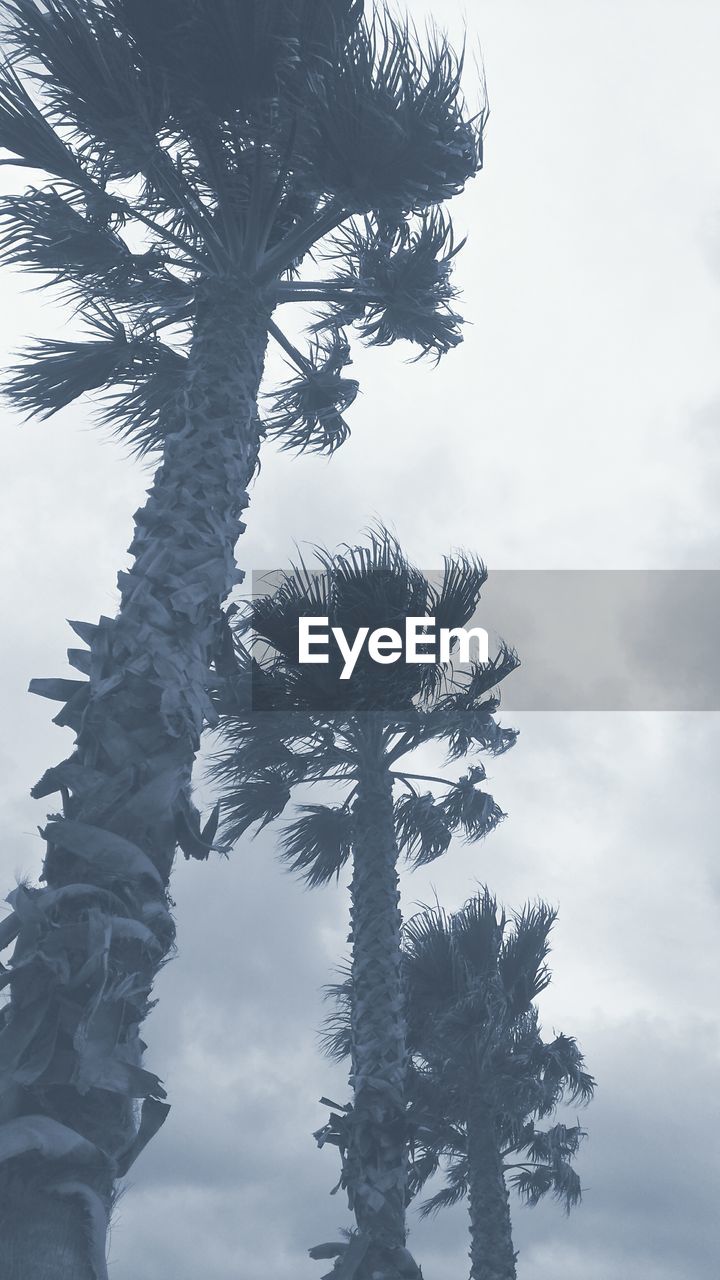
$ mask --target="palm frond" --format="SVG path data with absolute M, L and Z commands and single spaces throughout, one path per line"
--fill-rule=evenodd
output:
M 97 308 L 85 318 L 98 337 L 86 342 L 45 339 L 38 340 L 28 350 L 22 363 L 11 368 L 4 390 L 11 403 L 28 414 L 48 418 L 85 393 L 142 375 L 153 368 L 158 358 L 158 344 L 153 338 L 128 336 L 123 324 L 108 311 Z
M 300 0 L 154 0 L 150 6 L 143 0 L 109 0 L 115 20 L 121 22 L 149 71 L 166 84 L 172 114 L 186 128 L 200 129 L 204 117 L 217 121 L 242 121 L 264 104 L 270 106 L 280 87 L 296 74 L 300 61 L 332 60 L 345 31 L 359 21 L 358 5 L 350 0 L 315 0 L 311 6 Z
M 7 265 L 25 267 L 33 272 L 48 275 L 57 283 L 70 285 L 68 292 L 87 302 L 89 298 L 152 310 L 165 321 L 185 318 L 193 296 L 192 288 L 166 269 L 161 252 L 154 248 L 141 253 L 132 252 L 105 216 L 96 216 L 91 197 L 86 202 L 88 211 L 84 214 L 70 201 L 54 190 L 43 191 L 32 190 L 23 197 L 9 197 L 0 204 L 0 256 Z
M 256 597 L 252 602 L 249 618 L 253 633 L 261 642 L 270 645 L 279 659 L 284 659 L 288 668 L 297 663 L 298 657 L 299 618 L 310 616 L 328 616 L 331 606 L 331 583 L 327 573 L 322 570 L 310 570 L 300 558 L 283 577 L 276 590 Z
M 450 844 L 452 835 L 442 807 L 436 804 L 434 796 L 429 792 L 422 795 L 408 794 L 403 796 L 395 803 L 395 831 L 399 846 L 414 866 L 426 865 L 445 853 Z
M 550 949 L 550 934 L 557 917 L 557 910 L 542 902 L 526 904 L 522 911 L 516 914 L 504 940 L 498 964 L 498 969 L 505 991 L 514 1011 L 519 1014 L 528 1010 L 536 998 L 550 983 L 551 973 L 546 962 Z
M 303 805 L 301 809 L 302 816 L 284 829 L 281 840 L 281 859 L 288 864 L 290 870 L 300 872 L 308 887 L 315 887 L 338 878 L 341 871 L 352 855 L 354 828 L 352 812 L 346 807 L 335 808 L 323 805 Z
M 537 1129 L 533 1122 L 528 1123 L 514 1150 L 527 1153 L 529 1159 L 536 1163 L 550 1163 L 559 1159 L 566 1160 L 575 1156 L 587 1134 L 580 1126 L 569 1126 L 559 1123 L 545 1130 Z
M 429 729 L 433 736 L 444 738 L 447 742 L 449 761 L 463 758 L 473 751 L 482 750 L 498 756 L 514 746 L 518 737 L 518 730 L 501 726 L 495 718 L 500 704 L 499 696 L 477 702 L 464 691 L 449 696 L 440 704 L 429 720 Z
M 268 771 L 262 778 L 248 780 L 242 787 L 223 795 L 222 800 L 223 828 L 227 841 L 232 842 L 237 841 L 251 826 L 258 824 L 258 831 L 280 816 L 290 799 L 290 789 L 282 772 Z
M 584 1057 L 575 1039 L 560 1032 L 551 1042 L 541 1044 L 537 1049 L 534 1066 L 541 1080 L 543 1114 L 549 1114 L 561 1099 L 588 1104 L 594 1095 L 596 1083 L 593 1077 L 585 1071 Z
M 156 449 L 161 449 L 167 436 L 181 427 L 183 422 L 183 393 L 186 382 L 188 361 L 185 356 L 162 344 L 158 344 L 155 362 L 147 364 L 129 386 L 107 397 L 100 419 L 116 437 L 129 442 L 133 453 L 141 457 Z
M 457 58 L 443 36 L 436 34 L 423 49 L 409 26 L 391 17 L 387 9 L 382 9 L 353 33 L 333 65 L 309 76 L 305 98 L 315 129 L 315 145 L 309 160 L 324 186 L 353 214 L 380 210 L 392 216 L 423 209 L 457 194 L 482 165 L 482 118 L 469 119 L 461 95 L 462 58 Z
M 351 1024 L 353 989 L 350 965 L 346 964 L 340 971 L 344 975 L 341 982 L 326 985 L 323 996 L 332 1004 L 332 1011 L 324 1018 L 320 1041 L 323 1052 L 334 1061 L 341 1062 L 350 1056 L 352 1049 L 352 1028 Z
M 397 539 L 390 530 L 379 524 L 368 531 L 365 543 L 358 546 L 344 546 L 333 556 L 319 552 L 322 564 L 333 579 L 333 620 L 350 634 L 359 626 L 366 625 L 371 629 L 383 627 L 403 627 L 407 616 L 423 615 L 427 599 L 427 580 L 407 559 Z M 386 670 L 374 666 L 374 673 L 379 682 Z
M 491 796 L 476 785 L 478 779 L 471 769 L 469 774 L 448 790 L 440 803 L 441 812 L 451 830 L 460 829 L 468 841 L 477 841 L 491 832 L 506 816 Z
M 0 206 L 0 223 L 2 230 L 0 245 L 3 261 L 8 264 L 26 266 L 31 270 L 52 274 L 62 279 L 68 275 L 74 278 L 85 276 L 106 277 L 115 272 L 130 270 L 133 256 L 121 237 L 94 219 L 88 219 L 56 191 L 33 191 L 22 197 L 7 197 Z
M 469 701 L 475 703 L 485 695 L 495 688 L 515 670 L 520 666 L 520 659 L 516 651 L 505 643 L 501 642 L 496 654 L 486 663 L 471 663 L 469 678 L 466 691 Z
M 454 1000 L 456 971 L 453 953 L 451 917 L 439 906 L 418 911 L 404 923 L 402 936 L 403 958 L 403 970 L 405 977 L 408 1043 L 416 1049 L 423 1045 L 437 1015 Z
M 537 1205 L 548 1193 L 552 1193 L 553 1198 L 562 1204 L 567 1214 L 582 1201 L 582 1189 L 579 1175 L 568 1161 L 559 1160 L 549 1164 L 538 1164 L 531 1168 L 522 1169 L 510 1175 L 509 1182 L 521 1199 L 531 1206 Z
M 440 1166 L 440 1152 L 432 1147 L 423 1146 L 419 1151 L 412 1150 L 408 1166 L 408 1194 L 410 1198 L 414 1198 L 426 1183 L 438 1170 Z
M 461 318 L 449 305 L 457 295 L 450 281 L 452 259 L 462 246 L 454 244 L 451 224 L 439 210 L 422 215 L 415 223 L 389 227 L 365 222 L 363 229 L 354 222 L 335 240 L 334 251 L 345 259 L 346 269 L 333 277 L 332 284 L 347 292 L 331 313 L 334 323 L 353 323 L 368 344 L 385 346 L 402 339 L 419 346 L 423 355 L 431 354 L 438 358 L 462 341 Z
M 130 177 L 143 171 L 158 146 L 157 136 L 168 114 L 162 82 L 137 57 L 126 33 L 119 30 L 108 7 L 79 0 L 48 0 L 41 9 L 34 0 L 6 0 L 5 7 L 8 38 L 15 51 L 41 69 L 35 73 L 41 82 L 47 100 L 55 116 L 82 136 L 92 139 L 107 171 L 118 177 Z
M 455 997 L 462 997 L 466 991 L 494 979 L 506 924 L 505 914 L 499 907 L 496 899 L 486 886 L 471 898 L 451 917 L 451 932 L 453 949 L 457 957 L 455 975 Z
M 483 562 L 475 555 L 459 554 L 452 557 L 444 557 L 444 570 L 440 588 L 433 591 L 431 606 L 438 627 L 455 628 L 464 626 L 473 618 L 479 602 L 482 589 L 487 579 L 487 570 Z
M 335 330 L 321 341 L 317 340 L 306 361 L 304 369 L 280 388 L 272 397 L 272 409 L 264 424 L 269 436 L 280 439 L 282 449 L 302 452 L 333 453 L 349 436 L 349 428 L 342 414 L 354 403 L 359 389 L 358 381 L 342 376 L 342 369 L 350 362 L 350 347 L 341 332 Z
M 420 1216 L 424 1219 L 437 1213 L 443 1209 L 452 1207 L 467 1198 L 470 1188 L 470 1177 L 467 1159 L 461 1159 L 452 1163 L 446 1173 L 446 1185 L 437 1193 L 423 1202 L 420 1207 Z
M 19 164 L 65 180 L 82 190 L 93 189 L 94 183 L 71 148 L 63 141 L 34 101 L 20 78 L 8 63 L 0 64 L 0 149 L 9 151 L 14 158 L 9 160 L 0 160 L 0 164 Z

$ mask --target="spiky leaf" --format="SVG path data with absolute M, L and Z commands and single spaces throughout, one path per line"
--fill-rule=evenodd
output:
M 333 453 L 347 438 L 350 430 L 342 415 L 353 403 L 358 393 L 358 381 L 342 376 L 342 369 L 350 362 L 350 346 L 341 334 L 336 331 L 316 342 L 305 363 L 304 369 L 281 387 L 273 396 L 271 413 L 264 421 L 268 434 L 280 440 L 282 448 L 304 452 Z
M 359 213 L 381 210 L 391 213 L 422 209 L 457 194 L 482 165 L 482 116 L 472 121 L 464 106 L 460 86 L 462 64 L 442 37 L 436 34 L 422 49 L 410 28 L 383 11 L 356 29 L 333 65 L 310 76 L 307 98 L 316 132 L 316 142 L 311 155 L 312 164 L 325 186 L 349 211 Z
M 335 808 L 322 805 L 303 805 L 300 810 L 302 816 L 284 829 L 281 842 L 282 857 L 291 870 L 301 873 L 303 878 L 310 887 L 327 883 L 338 876 L 352 855 L 354 831 L 352 811 L 346 807 Z
M 365 226 L 351 225 L 336 242 L 337 251 L 346 259 L 347 267 L 334 278 L 336 284 L 348 291 L 348 301 L 338 303 L 333 314 L 336 322 L 352 322 L 368 344 L 385 346 L 402 339 L 419 346 L 422 355 L 431 354 L 438 358 L 461 342 L 461 318 L 450 306 L 457 295 L 450 278 L 452 260 L 462 245 L 454 246 L 451 224 L 440 213 L 435 211 L 421 217 L 415 224 L 394 226 L 372 225 L 366 221 Z
M 401 797 L 395 804 L 395 826 L 398 843 L 415 866 L 421 866 L 433 861 L 445 853 L 450 844 L 452 833 L 442 807 L 436 803 L 432 792 L 421 795 L 408 794 Z

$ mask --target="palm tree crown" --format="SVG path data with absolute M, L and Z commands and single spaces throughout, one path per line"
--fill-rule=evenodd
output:
M 320 569 L 314 572 L 301 563 L 285 576 L 275 592 L 255 599 L 236 619 L 234 653 L 226 667 L 219 697 L 222 748 L 212 768 L 222 790 L 223 831 L 231 844 L 255 824 L 264 826 L 284 813 L 296 785 L 322 783 L 346 784 L 345 797 L 340 805 L 305 804 L 282 836 L 282 857 L 313 886 L 335 878 L 351 855 L 353 840 L 353 801 L 359 774 L 369 753 L 384 764 L 403 789 L 394 806 L 394 824 L 396 841 L 414 866 L 429 862 L 445 853 L 455 833 L 470 841 L 479 839 L 495 827 L 504 814 L 481 785 L 486 773 L 477 757 L 482 753 L 501 754 L 515 743 L 516 733 L 497 724 L 497 686 L 519 663 L 516 654 L 504 645 L 488 663 L 473 662 L 452 671 L 440 663 L 377 665 L 364 649 L 349 681 L 340 679 L 341 659 L 330 651 L 328 665 L 309 665 L 298 662 L 299 619 L 322 616 L 351 636 L 361 624 L 376 629 L 401 627 L 407 617 L 434 617 L 438 628 L 465 626 L 474 614 L 487 573 L 480 561 L 463 555 L 448 559 L 438 582 L 431 581 L 409 563 L 394 537 L 381 528 L 362 546 L 345 548 L 334 556 L 319 550 Z M 442 744 L 450 762 L 476 757 L 465 775 L 456 780 L 412 774 L 406 759 L 432 743 Z M 433 789 L 417 786 L 427 780 Z
M 444 1162 L 447 1185 L 421 1206 L 425 1216 L 466 1197 L 470 1198 L 472 1280 L 510 1279 L 516 1275 L 504 1179 L 531 1205 L 550 1192 L 568 1210 L 582 1199 L 580 1181 L 572 1162 L 585 1135 L 580 1126 L 557 1123 L 543 1130 L 535 1122 L 551 1116 L 561 1102 L 589 1102 L 596 1087 L 575 1040 L 561 1033 L 548 1042 L 542 1038 L 535 1000 L 550 982 L 549 937 L 557 912 L 542 902 L 527 905 L 509 919 L 486 888 L 450 916 L 440 906 L 417 913 L 404 927 L 403 948 L 408 1034 L 414 1065 L 412 1090 L 416 1146 L 410 1186 L 416 1192 Z M 342 1049 L 342 1026 L 330 1039 L 330 1048 Z
M 455 831 L 474 841 L 491 831 L 503 815 L 493 799 L 480 785 L 485 775 L 478 761 L 458 781 L 408 772 L 406 757 L 431 742 L 442 742 L 451 760 L 482 752 L 498 755 L 512 745 L 516 735 L 496 724 L 497 698 L 491 691 L 517 665 L 515 654 L 503 647 L 493 661 L 470 663 L 465 672 L 442 663 L 437 646 L 422 665 L 403 661 L 379 666 L 365 650 L 348 681 L 343 681 L 340 661 L 314 666 L 299 661 L 300 620 L 321 616 L 351 638 L 360 627 L 401 629 L 407 618 L 435 618 L 436 627 L 463 627 L 474 614 L 486 573 L 480 562 L 464 555 L 447 559 L 438 584 L 411 566 L 395 539 L 381 528 L 361 547 L 346 547 L 334 556 L 321 552 L 319 573 L 300 565 L 271 593 L 251 602 L 238 625 L 238 643 L 218 695 L 224 747 L 213 768 L 222 785 L 225 838 L 231 843 L 255 823 L 262 827 L 285 811 L 296 786 L 321 782 L 342 785 L 345 794 L 340 804 L 301 804 L 281 837 L 282 858 L 312 886 L 329 881 L 352 858 L 349 1038 L 354 1099 L 344 1182 L 359 1231 L 350 1246 L 322 1246 L 312 1256 L 338 1256 L 341 1271 L 357 1261 L 351 1250 L 366 1250 L 360 1275 L 382 1274 L 392 1280 L 419 1274 L 405 1248 L 405 1210 L 408 1191 L 405 1020 L 402 1003 L 398 861 L 400 850 L 417 866 L 445 853 Z M 418 790 L 417 783 L 430 781 L 434 789 Z
M 450 271 L 458 246 L 441 205 L 481 168 L 484 111 L 469 115 L 460 92 L 463 61 L 436 32 L 423 39 L 381 5 L 367 18 L 356 0 L 51 0 L 1 0 L 10 58 L 0 70 L 0 147 L 9 155 L 2 163 L 41 172 L 46 183 L 3 201 L 0 249 L 5 260 L 58 285 L 75 303 L 88 335 L 82 340 L 42 340 L 29 350 L 8 387 L 18 407 L 47 417 L 86 391 L 105 391 L 103 420 L 141 452 L 158 447 L 177 424 L 177 403 L 187 379 L 189 338 L 210 297 L 223 289 L 255 297 L 267 312 L 287 302 L 321 303 L 309 350 L 301 354 L 271 320 L 267 324 L 293 365 L 293 376 L 271 396 L 262 428 L 287 446 L 332 451 L 348 434 L 343 414 L 356 395 L 358 383 L 343 372 L 350 359 L 347 325 L 370 343 L 388 343 L 402 337 L 436 358 L 461 341 Z M 311 279 L 300 266 L 320 241 L 321 277 Z

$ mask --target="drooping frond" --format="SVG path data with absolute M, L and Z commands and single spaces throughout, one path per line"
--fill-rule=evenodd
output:
M 335 330 L 316 342 L 304 364 L 304 368 L 278 390 L 272 398 L 272 409 L 264 424 L 269 435 L 279 439 L 283 449 L 301 452 L 333 453 L 349 436 L 349 428 L 343 416 L 358 395 L 359 383 L 342 375 L 342 370 L 351 362 L 349 345 L 341 332 Z
M 426 865 L 445 853 L 451 842 L 452 833 L 442 806 L 437 804 L 431 792 L 420 795 L 408 794 L 403 796 L 395 803 L 395 828 L 398 844 L 410 861 L 416 866 Z
M 556 1158 L 549 1163 L 538 1163 L 511 1173 L 508 1181 L 521 1199 L 531 1206 L 537 1205 L 548 1193 L 561 1204 L 567 1213 L 582 1201 L 582 1188 L 579 1175 L 568 1160 Z
M 551 1163 L 559 1159 L 566 1160 L 576 1156 L 587 1134 L 579 1125 L 570 1126 L 560 1123 L 556 1124 L 545 1130 L 538 1129 L 531 1120 L 526 1126 L 513 1149 L 514 1153 L 526 1153 L 534 1163 Z
M 408 1167 L 408 1198 L 414 1198 L 425 1184 L 438 1170 L 440 1166 L 440 1152 L 432 1148 L 424 1147 L 418 1149 L 411 1149 Z
M 354 830 L 352 811 L 347 807 L 334 808 L 324 805 L 303 805 L 300 810 L 302 816 L 285 828 L 281 840 L 281 857 L 291 870 L 301 873 L 303 878 L 310 887 L 328 883 L 339 876 L 340 872 L 352 855 Z
M 466 1198 L 469 1192 L 469 1172 L 467 1159 L 460 1159 L 452 1162 L 446 1173 L 446 1184 L 441 1190 L 421 1203 L 419 1212 L 422 1219 L 433 1216 L 443 1209 L 452 1207 Z
M 506 817 L 491 795 L 478 788 L 472 769 L 469 774 L 448 790 L 440 804 L 443 815 L 451 829 L 459 829 L 468 841 L 476 841 L 482 838 L 495 828 Z
M 258 831 L 280 816 L 290 799 L 290 789 L 282 775 L 268 770 L 267 776 L 248 781 L 243 787 L 224 795 L 222 799 L 222 809 L 224 820 L 224 830 L 228 840 L 236 841 L 253 825 L 258 824 Z
M 449 761 L 461 759 L 478 750 L 500 755 L 514 746 L 518 736 L 518 731 L 500 725 L 495 717 L 501 703 L 498 695 L 485 698 L 475 689 L 487 682 L 492 687 L 509 675 L 517 667 L 517 659 L 513 656 L 505 660 L 501 654 L 486 664 L 471 664 L 469 677 L 464 685 L 459 679 L 451 692 L 443 695 L 429 713 L 425 730 L 426 736 L 446 741 Z
M 584 1057 L 575 1039 L 562 1033 L 548 1043 L 539 1043 L 534 1056 L 534 1065 L 541 1087 L 541 1113 L 546 1115 L 550 1113 L 561 1099 L 586 1105 L 594 1095 L 596 1084 L 594 1079 L 585 1069 Z
M 336 323 L 353 323 L 367 344 L 385 346 L 402 339 L 419 346 L 421 355 L 431 354 L 438 358 L 461 342 L 461 318 L 450 306 L 457 293 L 450 280 L 452 260 L 462 246 L 454 246 L 451 225 L 440 211 L 425 214 L 415 223 L 396 226 L 350 224 L 335 241 L 335 252 L 341 255 L 346 265 L 333 279 L 332 284 L 348 292 L 330 314 Z

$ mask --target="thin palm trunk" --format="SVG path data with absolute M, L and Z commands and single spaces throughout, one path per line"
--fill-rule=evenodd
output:
M 356 834 L 351 892 L 353 1089 L 354 1095 L 348 1167 L 351 1200 L 360 1233 L 369 1241 L 368 1274 L 379 1268 L 383 1275 L 394 1250 L 404 1249 L 407 1166 L 404 1096 L 406 1061 L 400 942 L 401 923 L 391 778 L 371 744 L 359 768 L 354 814 Z
M 46 827 L 45 888 L 14 895 L 15 919 L 4 924 L 7 941 L 18 930 L 10 992 L 0 1035 L 0 1072 L 4 1078 L 0 1131 L 0 1271 L 4 1280 L 98 1280 L 104 1275 L 105 1234 L 116 1181 L 164 1117 L 160 1082 L 141 1066 L 144 1045 L 138 1036 L 156 974 L 172 946 L 174 931 L 167 888 L 180 828 L 192 831 L 196 821 L 189 794 L 192 767 L 204 723 L 213 716 L 208 693 L 209 671 L 220 638 L 220 605 L 238 578 L 233 554 L 260 441 L 255 410 L 270 317 L 261 299 L 217 286 L 198 306 L 181 427 L 169 437 L 146 504 L 136 515 L 132 568 L 119 576 L 121 607 L 117 618 L 77 628 L 90 648 L 70 655 L 90 680 L 69 689 L 66 682 L 37 682 L 37 691 L 69 699 L 58 720 L 78 731 L 74 756 L 46 774 L 34 792 L 39 796 L 61 791 L 64 811 Z M 139 1098 L 146 1098 L 139 1136 L 136 1109 Z M 40 1123 L 22 1120 L 29 1115 L 44 1117 Z
M 508 1194 L 492 1114 L 476 1099 L 469 1109 L 467 1121 L 467 1139 L 471 1251 L 471 1280 L 516 1280 L 516 1268 L 512 1237 Z

